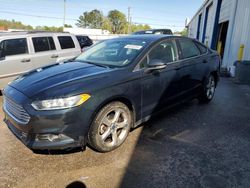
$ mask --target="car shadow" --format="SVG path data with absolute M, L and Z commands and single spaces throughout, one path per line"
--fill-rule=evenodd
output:
M 85 148 L 78 147 L 76 148 L 72 148 L 61 150 L 33 150 L 32 149 L 33 153 L 37 154 L 46 155 L 64 155 L 76 153 L 85 151 Z
M 147 122 L 143 124 L 143 128 L 133 151 L 119 187 L 145 187 L 188 187 L 192 188 L 205 187 L 212 187 L 216 188 L 229 187 L 249 187 L 250 168 L 249 163 L 249 135 L 250 131 L 249 124 L 249 98 L 249 89 L 233 85 L 229 80 L 222 80 L 223 85 L 218 88 L 214 99 L 208 104 L 201 104 L 196 100 L 183 103 L 173 108 L 164 111 L 153 117 Z
M 170 166 L 170 162 L 174 164 L 175 157 L 171 155 L 174 153 L 178 159 L 179 155 L 179 151 L 181 151 L 177 148 L 183 146 L 188 148 L 189 143 L 185 143 L 185 140 L 178 140 L 178 135 L 184 134 L 192 131 L 198 128 L 196 124 L 191 124 L 186 122 L 186 118 L 182 120 L 182 116 L 189 112 L 194 106 L 202 107 L 203 105 L 198 102 L 198 100 L 192 100 L 185 102 L 181 103 L 169 109 L 164 110 L 151 117 L 150 120 L 142 124 L 143 128 L 128 165 L 125 174 L 121 183 L 120 187 L 172 187 L 172 185 L 179 185 L 177 184 L 170 184 L 167 175 L 171 173 L 171 168 L 178 168 L 178 165 Z M 183 183 L 181 187 L 186 187 Z M 183 153 L 186 149 L 182 149 Z M 169 161 L 167 160 L 172 159 Z
M 71 183 L 66 186 L 66 188 L 86 188 L 86 186 L 83 182 L 79 181 L 75 181 Z

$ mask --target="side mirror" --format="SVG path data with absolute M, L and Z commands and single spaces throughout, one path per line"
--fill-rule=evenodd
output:
M 148 64 L 148 68 L 147 66 L 146 71 L 147 73 L 150 72 L 157 70 L 165 69 L 167 65 L 166 64 L 163 60 L 157 59 L 152 59 L 154 60 L 150 60 Z

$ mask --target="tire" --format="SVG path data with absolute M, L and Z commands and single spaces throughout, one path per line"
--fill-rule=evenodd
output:
M 211 101 L 213 99 L 215 91 L 216 86 L 216 82 L 215 78 L 211 73 L 208 78 L 205 80 L 203 84 L 201 93 L 199 97 L 198 98 L 199 102 L 203 103 L 207 103 Z
M 108 152 L 113 150 L 119 147 L 126 139 L 130 131 L 131 126 L 133 123 L 132 113 L 126 105 L 120 102 L 116 101 L 110 103 L 105 106 L 98 112 L 91 125 L 88 135 L 88 144 L 98 151 L 101 152 Z

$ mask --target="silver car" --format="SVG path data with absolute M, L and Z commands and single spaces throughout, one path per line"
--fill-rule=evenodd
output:
M 67 33 L 40 32 L 33 32 L 20 32 L 0 33 L 0 89 L 4 88 L 7 84 L 19 75 L 33 69 L 50 64 L 58 62 L 67 60 L 79 55 L 81 53 L 81 49 L 79 43 L 77 39 L 74 35 Z

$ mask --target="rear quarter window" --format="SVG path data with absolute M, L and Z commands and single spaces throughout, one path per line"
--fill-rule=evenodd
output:
M 28 49 L 27 42 L 26 38 L 21 38 L 17 39 L 11 39 L 5 40 L 0 43 L 0 47 L 1 57 L 15 55 L 26 54 L 28 53 Z
M 201 53 L 202 54 L 206 54 L 208 50 L 208 48 L 198 42 L 195 42 L 195 43 L 199 49 Z
M 180 48 L 181 48 L 182 59 L 194 57 L 200 55 L 200 51 L 193 41 L 189 39 L 179 39 Z
M 172 31 L 170 30 L 165 30 L 164 29 L 163 34 L 172 35 Z
M 58 36 L 59 44 L 60 42 L 61 49 L 66 49 L 75 48 L 75 45 L 71 37 L 69 36 Z

